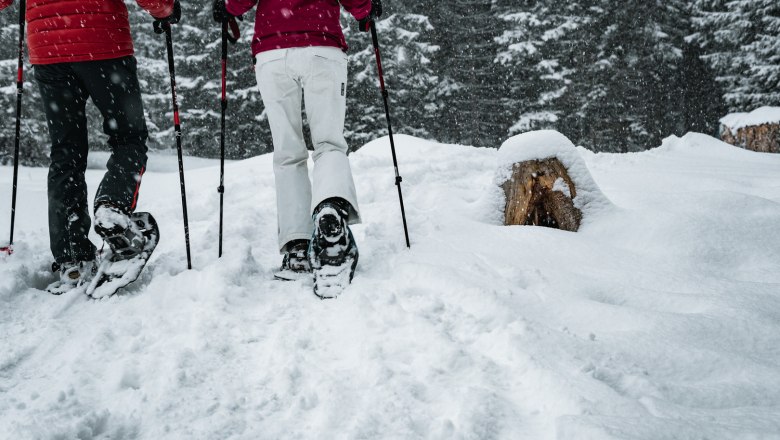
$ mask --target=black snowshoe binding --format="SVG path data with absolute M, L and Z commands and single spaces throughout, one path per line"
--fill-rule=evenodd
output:
M 336 297 L 351 283 L 358 261 L 358 249 L 350 229 L 347 224 L 348 212 L 348 204 L 340 199 L 330 199 L 321 203 L 314 212 L 314 232 L 308 252 L 308 256 L 314 275 L 314 294 L 323 299 Z
M 294 281 L 302 279 L 309 276 L 312 272 L 310 262 L 309 264 L 307 253 L 309 246 L 309 240 L 294 240 L 288 244 L 286 253 L 284 255 L 281 267 L 274 275 L 276 279 L 287 281 Z
M 61 295 L 76 290 L 85 290 L 97 271 L 97 264 L 93 259 L 92 261 L 70 262 L 61 264 L 56 262 L 52 264 L 52 271 L 60 273 L 60 279 L 47 286 L 46 291 L 54 295 Z
M 101 206 L 96 213 L 95 229 L 108 245 L 108 249 L 104 249 L 100 257 L 100 263 L 95 276 L 85 292 L 92 298 L 102 298 L 112 296 L 120 289 L 136 280 L 147 263 L 159 240 L 159 229 L 155 220 L 149 213 L 138 212 L 128 216 L 113 208 Z

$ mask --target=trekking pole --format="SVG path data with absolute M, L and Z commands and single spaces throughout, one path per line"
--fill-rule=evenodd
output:
M 12 185 L 12 200 L 10 230 L 9 246 L 1 247 L 0 251 L 9 255 L 13 253 L 15 218 L 19 161 L 20 143 L 20 131 L 22 104 L 23 86 L 23 48 L 25 28 L 25 22 L 26 0 L 21 0 L 19 6 L 19 31 L 18 54 L 17 89 L 16 117 L 15 136 L 14 159 L 14 165 Z
M 221 59 L 221 87 L 222 91 L 221 98 L 221 122 L 220 145 L 220 184 L 217 190 L 220 195 L 219 234 L 218 256 L 221 258 L 223 245 L 223 230 L 224 194 L 225 190 L 224 183 L 225 140 L 226 134 L 226 117 L 227 101 L 226 84 L 227 64 L 228 40 L 231 44 L 235 44 L 240 36 L 238 26 L 235 19 L 222 22 Z M 228 24 L 233 33 L 228 32 Z
M 187 205 L 184 172 L 182 146 L 182 137 L 177 99 L 174 60 L 171 27 L 169 23 L 162 23 L 162 30 L 165 32 L 172 97 L 173 115 L 174 126 L 177 148 L 179 171 L 183 214 L 183 218 L 188 269 L 192 269 L 191 260 L 190 243 L 189 234 Z
M 372 19 L 370 26 L 375 55 L 377 64 L 381 93 L 384 101 L 384 105 L 388 127 L 392 155 L 395 172 L 395 185 L 397 186 L 403 223 L 406 242 L 407 247 L 410 248 L 410 243 L 401 186 L 402 178 L 399 173 L 391 123 L 388 100 L 389 96 L 385 86 L 379 46 L 375 23 Z

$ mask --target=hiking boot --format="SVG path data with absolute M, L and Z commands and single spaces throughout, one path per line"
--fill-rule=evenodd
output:
M 70 262 L 60 264 L 56 262 L 52 264 L 52 271 L 56 272 L 59 271 L 60 279 L 51 284 L 46 288 L 47 292 L 51 293 L 55 295 L 60 295 L 87 284 L 92 278 L 96 272 L 97 266 L 95 260 L 90 261 Z
M 109 246 L 112 252 L 113 259 L 129 259 L 135 257 L 143 251 L 146 240 L 140 228 L 135 222 L 131 220 L 130 216 L 112 205 L 106 204 L 102 204 L 96 209 L 95 216 L 95 230 Z
M 294 240 L 287 245 L 287 249 L 288 249 L 283 258 L 281 270 L 288 270 L 300 273 L 311 273 L 311 266 L 307 258 L 307 253 L 309 246 L 309 240 Z
M 311 273 L 311 266 L 308 260 L 307 253 L 309 246 L 309 240 L 293 240 L 286 245 L 286 250 L 281 267 L 274 275 L 277 279 L 291 281 L 301 279 Z

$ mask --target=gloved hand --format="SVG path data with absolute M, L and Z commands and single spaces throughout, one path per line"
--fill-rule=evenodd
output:
M 155 33 L 160 34 L 164 32 L 164 26 L 166 25 L 170 26 L 170 25 L 179 23 L 181 19 L 181 6 L 179 0 L 174 0 L 174 5 L 172 14 L 168 17 L 156 19 L 153 23 Z
M 359 27 L 360 31 L 364 32 L 368 32 L 370 29 L 370 24 L 382 15 L 382 7 L 381 0 L 372 0 L 371 2 L 372 8 L 368 15 L 359 21 Z
M 226 22 L 230 21 L 231 19 L 236 18 L 243 21 L 243 15 L 234 16 L 227 11 L 226 7 L 225 0 L 214 0 L 213 5 L 213 17 L 214 21 L 219 23 Z

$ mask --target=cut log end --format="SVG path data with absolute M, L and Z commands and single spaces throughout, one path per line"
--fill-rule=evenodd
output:
M 511 177 L 501 185 L 506 197 L 505 218 L 504 225 L 531 225 L 548 227 L 575 232 L 579 229 L 582 218 L 582 212 L 574 206 L 573 200 L 576 196 L 576 188 L 565 167 L 556 157 L 547 159 L 526 161 L 513 164 Z

